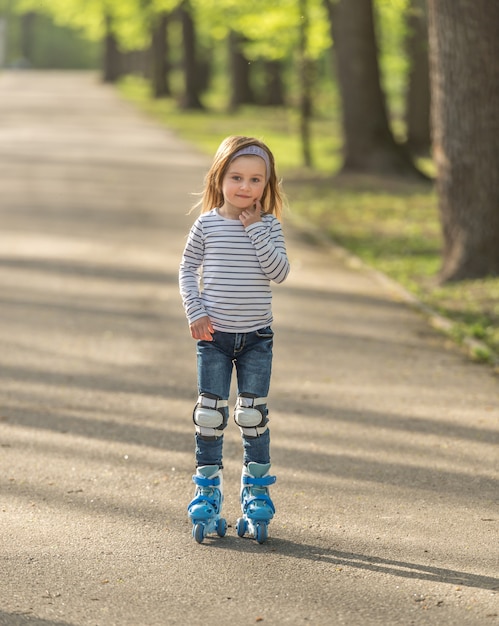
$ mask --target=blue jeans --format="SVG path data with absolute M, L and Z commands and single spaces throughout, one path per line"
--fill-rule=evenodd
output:
M 269 390 L 272 364 L 273 332 L 269 326 L 249 333 L 229 333 L 217 331 L 213 334 L 213 341 L 197 341 L 198 393 L 211 394 L 225 401 L 229 398 L 233 368 L 235 365 L 237 377 L 237 394 L 250 394 L 261 399 L 267 397 Z M 223 436 L 209 440 L 196 433 L 196 466 L 218 465 L 222 468 L 223 446 Z M 242 435 L 243 445 L 243 464 L 251 462 L 270 463 L 270 434 L 268 429 L 256 438 Z M 224 413 L 223 429 L 227 424 L 229 411 L 227 407 L 221 409 Z M 265 404 L 263 408 L 265 420 L 268 412 Z

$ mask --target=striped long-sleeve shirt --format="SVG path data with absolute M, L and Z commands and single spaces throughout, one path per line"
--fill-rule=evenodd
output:
M 249 332 L 271 325 L 272 317 L 270 280 L 282 283 L 289 273 L 289 264 L 280 222 L 272 215 L 263 215 L 261 221 L 245 227 L 240 221 L 223 218 L 214 209 L 198 217 L 190 231 L 181 262 L 179 275 L 180 291 L 189 324 L 208 314 L 215 330 L 237 333 Z

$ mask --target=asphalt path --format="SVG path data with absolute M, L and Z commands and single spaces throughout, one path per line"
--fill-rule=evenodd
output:
M 333 248 L 316 245 L 287 220 L 285 226 L 292 271 L 287 283 L 274 288 L 276 347 L 270 402 L 273 469 L 279 479 L 272 492 L 277 512 L 266 544 L 235 535 L 242 445 L 234 423 L 228 425 L 225 446 L 225 514 L 230 526 L 226 538 L 209 537 L 201 546 L 193 540 L 185 509 L 193 493 L 193 406 L 196 397 L 195 352 L 178 295 L 177 270 L 186 235 L 195 215 L 189 213 L 210 160 L 135 109 L 91 74 L 11 72 L 0 77 L 0 625 L 85 626 L 246 625 L 486 625 L 499 623 L 498 443 L 499 383 L 490 368 L 472 363 L 372 273 L 351 265 Z

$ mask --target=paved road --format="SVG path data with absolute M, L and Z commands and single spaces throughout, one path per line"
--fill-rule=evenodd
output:
M 347 266 L 333 250 L 314 247 L 287 223 L 288 248 L 293 267 L 289 282 L 275 289 L 276 353 L 271 405 L 274 468 L 279 480 L 273 491 L 278 513 L 265 546 L 236 536 L 241 445 L 233 423 L 226 438 L 226 515 L 231 525 L 227 537 L 208 539 L 200 546 L 191 539 L 185 508 L 192 494 L 193 444 L 191 413 L 195 395 L 194 343 L 190 339 L 177 291 L 177 265 L 193 215 L 187 215 L 208 164 L 194 149 L 136 111 L 90 75 L 19 72 L 0 77 L 0 625 L 86 626 L 245 625 L 486 625 L 499 623 L 498 446 L 499 384 L 489 369 L 471 363 L 367 272 Z

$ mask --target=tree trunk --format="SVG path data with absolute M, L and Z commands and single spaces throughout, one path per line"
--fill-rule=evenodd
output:
M 307 0 L 299 0 L 299 12 L 301 16 L 299 34 L 299 64 L 300 86 L 300 104 L 299 108 L 300 116 L 300 131 L 302 158 L 304 167 L 312 167 L 311 136 L 310 124 L 312 115 L 312 63 L 308 56 L 308 32 L 309 24 Z
M 412 162 L 407 151 L 395 141 L 389 125 L 385 98 L 381 88 L 372 0 L 323 0 L 329 13 L 342 102 L 344 141 L 344 158 L 343 171 L 382 174 L 411 175 L 423 176 L 416 168 Z
M 21 15 L 20 24 L 20 49 L 22 61 L 28 66 L 33 66 L 34 64 L 33 52 L 34 42 L 34 32 L 36 16 L 35 12 L 31 11 Z
M 184 56 L 183 61 L 185 85 L 185 89 L 181 104 L 182 108 L 187 109 L 198 109 L 200 110 L 204 108 L 199 97 L 199 83 L 197 73 L 198 69 L 196 55 L 196 34 L 194 21 L 192 15 L 192 11 L 189 0 L 184 0 L 179 8 L 180 16 L 182 25 L 183 45 Z
M 434 155 L 437 166 L 439 204 L 444 240 L 441 280 L 445 282 L 499 274 L 499 3 L 486 0 L 429 0 L 430 73 L 432 90 L 432 121 L 434 141 Z
M 251 104 L 255 103 L 255 98 L 250 81 L 250 73 L 251 65 L 242 52 L 241 47 L 244 40 L 241 36 L 232 30 L 229 35 L 229 56 L 231 84 L 231 97 L 229 106 L 231 111 L 235 111 L 241 104 Z
M 6 64 L 7 56 L 7 33 L 8 23 L 6 17 L 0 16 L 0 70 L 2 70 Z
M 132 74 L 140 76 L 146 79 L 151 79 L 151 65 L 152 61 L 151 58 L 152 52 L 148 49 L 146 50 L 134 50 L 120 53 L 121 73 L 124 74 Z
M 280 61 L 273 61 L 267 60 L 264 65 L 265 77 L 265 84 L 264 93 L 262 99 L 263 104 L 267 106 L 284 106 L 285 104 L 284 83 L 282 79 L 282 65 Z
M 123 75 L 123 69 L 122 56 L 118 48 L 117 41 L 112 29 L 112 20 L 110 16 L 106 16 L 106 33 L 104 42 L 103 77 L 104 82 L 109 83 L 114 83 Z
M 151 45 L 152 77 L 152 93 L 155 98 L 165 97 L 171 95 L 168 77 L 170 66 L 168 60 L 168 29 L 169 15 L 163 12 L 158 18 L 152 32 Z
M 421 155 L 429 153 L 431 145 L 430 116 L 430 94 L 429 71 L 428 38 L 428 30 L 426 0 L 411 0 L 407 22 L 408 29 L 407 50 L 409 61 L 409 76 L 407 93 L 406 108 L 407 143 L 410 153 Z

